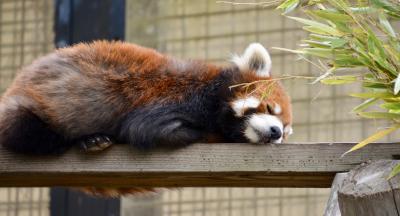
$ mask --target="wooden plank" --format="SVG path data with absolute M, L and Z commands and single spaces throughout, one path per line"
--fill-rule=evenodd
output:
M 96 154 L 86 154 L 73 149 L 62 155 L 56 156 L 26 156 L 15 154 L 0 148 L 0 186 L 6 187 L 14 186 L 133 186 L 170 187 L 201 186 L 268 187 L 330 187 L 335 174 L 339 172 L 345 172 L 357 165 L 368 160 L 387 159 L 394 159 L 399 157 L 400 151 L 398 144 L 374 144 L 341 158 L 341 154 L 350 148 L 354 143 L 321 143 L 317 144 L 271 144 L 265 145 L 243 144 L 194 144 L 184 148 L 172 150 L 158 149 L 147 152 L 138 151 L 127 145 L 116 145 L 104 152 Z

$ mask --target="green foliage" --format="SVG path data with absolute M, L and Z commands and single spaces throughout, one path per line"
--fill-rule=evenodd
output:
M 308 37 L 302 41 L 302 47 L 296 50 L 281 49 L 301 55 L 303 59 L 313 58 L 324 64 L 327 71 L 314 81 L 329 85 L 351 84 L 355 82 L 361 82 L 365 92 L 352 94 L 350 96 L 366 99 L 363 103 L 354 108 L 353 112 L 364 118 L 387 119 L 393 122 L 393 126 L 388 129 L 382 130 L 364 140 L 347 152 L 361 148 L 369 143 L 377 140 L 398 129 L 400 121 L 400 80 L 399 76 L 400 66 L 400 35 L 393 26 L 393 22 L 399 22 L 400 16 L 400 2 L 396 0 L 372 0 L 368 1 L 362 0 L 355 1 L 343 0 L 314 0 L 302 1 L 286 0 L 277 8 L 282 10 L 284 15 L 297 8 L 303 11 L 306 17 L 300 17 L 286 16 L 302 24 L 305 31 L 309 32 Z M 339 74 L 351 68 L 364 68 L 356 74 L 350 75 Z M 393 170 L 391 176 L 400 173 L 400 165 Z M 367 110 L 373 108 L 373 112 Z
M 377 132 L 366 139 L 362 141 L 356 145 L 351 148 L 351 149 L 344 153 L 344 155 L 351 152 L 359 149 L 375 141 L 380 139 L 385 136 L 393 132 L 399 128 L 399 126 L 397 125 Z
M 390 179 L 399 173 L 400 173 L 400 164 L 397 164 L 393 169 L 389 175 L 388 180 Z

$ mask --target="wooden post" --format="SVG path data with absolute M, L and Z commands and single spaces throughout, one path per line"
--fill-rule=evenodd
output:
M 350 171 L 343 181 L 338 193 L 338 200 L 340 209 L 342 216 L 356 216 L 360 215 L 365 216 L 380 216 L 384 215 L 393 216 L 399 215 L 400 205 L 400 177 L 399 175 L 389 180 L 387 179 L 391 171 L 395 165 L 400 163 L 400 160 L 379 160 L 377 161 L 369 162 L 361 165 Z

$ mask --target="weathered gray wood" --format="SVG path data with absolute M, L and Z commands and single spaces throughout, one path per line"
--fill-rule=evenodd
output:
M 347 176 L 348 174 L 347 172 L 345 173 L 338 173 L 336 174 L 332 184 L 330 195 L 329 199 L 328 200 L 327 205 L 325 209 L 324 216 L 341 216 L 338 200 L 338 192 L 339 190 L 342 186 L 344 180 Z
M 395 165 L 400 163 L 400 160 L 377 160 L 360 166 L 350 171 L 344 180 L 338 193 L 338 198 L 340 209 L 342 216 L 356 216 L 360 215 L 365 216 L 385 216 L 383 215 L 394 216 L 399 215 L 400 199 L 399 201 L 400 189 L 399 184 L 400 180 L 400 176 L 397 176 L 387 181 L 389 174 Z
M 117 145 L 106 151 L 98 154 L 85 154 L 73 149 L 60 156 L 23 156 L 0 149 L 0 186 L 98 186 L 145 186 L 158 187 L 211 186 L 264 187 L 330 187 L 335 173 L 347 171 L 357 165 L 368 160 L 397 158 L 400 153 L 399 144 L 374 144 L 340 158 L 341 154 L 349 149 L 354 143 L 344 143 L 326 144 L 275 144 L 263 145 L 241 144 L 195 144 L 182 149 L 170 150 L 157 149 L 150 152 L 141 152 L 126 145 Z

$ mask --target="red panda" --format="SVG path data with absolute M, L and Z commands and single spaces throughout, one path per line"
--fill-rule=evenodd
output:
M 267 51 L 261 44 L 255 43 L 249 45 L 244 54 L 233 58 L 233 64 L 226 66 L 218 66 L 199 61 L 177 59 L 159 53 L 151 49 L 123 42 L 96 41 L 92 43 L 82 43 L 69 47 L 60 49 L 36 60 L 30 65 L 25 67 L 20 71 L 12 84 L 3 95 L 0 102 L 0 144 L 13 151 L 29 154 L 48 154 L 61 153 L 76 144 L 86 151 L 98 151 L 106 148 L 115 143 L 127 143 L 139 149 L 150 149 L 155 146 L 168 147 L 182 146 L 196 142 L 226 142 L 279 143 L 292 132 L 291 125 L 292 119 L 290 99 L 279 82 L 270 77 L 271 60 Z M 251 85 L 239 86 L 244 83 L 254 83 Z

